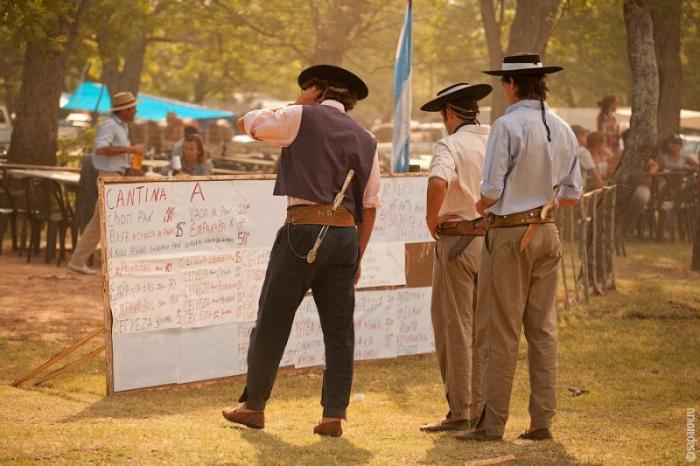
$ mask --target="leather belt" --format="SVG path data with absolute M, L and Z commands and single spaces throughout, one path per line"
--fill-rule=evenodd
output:
M 489 228 L 507 227 L 520 226 L 534 224 L 554 223 L 554 209 L 550 209 L 546 212 L 544 220 L 541 216 L 542 207 L 538 207 L 528 211 L 505 215 L 501 216 L 497 215 L 492 215 L 489 224 Z
M 454 222 L 446 222 L 439 225 L 437 229 L 437 234 L 440 236 L 461 236 L 465 235 L 480 236 L 485 235 L 488 227 L 488 222 L 486 222 L 481 218 L 468 221 L 467 220 Z
M 355 226 L 355 220 L 353 216 L 345 207 L 341 206 L 333 213 L 331 205 L 298 205 L 288 207 L 285 224 L 325 225 L 339 227 L 344 227 Z
M 448 253 L 448 259 L 453 260 L 465 250 L 475 237 L 485 235 L 488 227 L 488 222 L 481 218 L 468 221 L 466 220 L 454 222 L 446 222 L 439 225 L 437 230 L 438 236 L 459 236 L 460 238 L 453 244 Z

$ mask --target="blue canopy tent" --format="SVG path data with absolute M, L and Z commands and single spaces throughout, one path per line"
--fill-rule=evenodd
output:
M 137 97 L 141 102 L 137 106 L 137 119 L 160 121 L 166 120 L 167 114 L 171 112 L 183 119 L 195 119 L 199 120 L 216 119 L 231 119 L 235 116 L 232 112 L 209 108 L 204 106 L 186 103 L 172 99 L 154 96 L 140 92 Z M 89 82 L 83 82 L 72 94 L 69 100 L 62 108 L 66 110 L 87 111 L 102 113 L 108 113 L 111 105 L 109 94 L 106 87 L 99 83 Z

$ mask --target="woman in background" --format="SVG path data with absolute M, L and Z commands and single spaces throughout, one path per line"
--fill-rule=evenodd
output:
M 197 134 L 193 134 L 185 138 L 182 148 L 183 157 L 180 172 L 195 176 L 207 175 L 211 175 L 213 171 L 213 166 L 212 162 L 208 160 L 202 139 Z
M 619 127 L 615 116 L 615 112 L 617 109 L 617 103 L 616 96 L 612 95 L 609 95 L 604 97 L 598 104 L 600 108 L 600 112 L 597 118 L 597 131 L 602 133 L 607 143 L 607 145 L 614 154 L 618 154 L 619 148 Z
M 616 166 L 616 161 L 614 156 L 606 146 L 606 139 L 603 133 L 597 132 L 590 132 L 586 138 L 586 147 L 590 153 L 601 177 L 604 181 L 611 176 Z

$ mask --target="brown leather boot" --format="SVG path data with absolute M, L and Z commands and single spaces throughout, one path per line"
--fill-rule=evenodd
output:
M 542 428 L 534 430 L 527 431 L 519 435 L 518 439 L 539 441 L 542 440 L 552 440 L 553 438 L 551 431 L 547 428 Z
M 250 428 L 257 429 L 264 429 L 264 411 L 257 411 L 243 412 L 236 408 L 226 408 L 221 411 L 224 418 L 231 422 L 244 425 Z
M 340 420 L 334 421 L 323 422 L 316 425 L 313 430 L 314 434 L 317 434 L 322 436 L 339 437 L 342 435 L 342 430 L 341 421 Z

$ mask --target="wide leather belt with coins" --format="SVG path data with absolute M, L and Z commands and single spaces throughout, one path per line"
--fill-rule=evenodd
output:
M 355 226 L 355 220 L 352 214 L 346 208 L 341 206 L 333 212 L 331 205 L 296 205 L 288 207 L 285 223 L 290 224 L 325 225 L 339 227 L 344 227 Z

